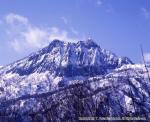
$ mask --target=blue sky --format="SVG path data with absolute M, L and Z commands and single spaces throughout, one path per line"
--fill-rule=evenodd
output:
M 7 0 L 3 0 L 0 4 L 0 65 L 4 65 L 8 64 L 25 56 L 43 47 L 48 44 L 51 40 L 56 38 L 61 39 L 65 41 L 73 41 L 84 40 L 90 37 L 94 39 L 101 47 L 112 51 L 118 55 L 123 56 L 127 56 L 137 63 L 141 62 L 140 44 L 142 44 L 144 49 L 146 61 L 150 61 L 150 33 L 150 0 L 12 0 L 14 1 Z

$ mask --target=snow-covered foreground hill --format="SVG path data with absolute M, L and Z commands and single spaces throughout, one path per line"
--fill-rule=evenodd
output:
M 57 40 L 52 41 L 48 46 L 28 56 L 9 65 L 0 68 L 0 113 L 1 119 L 9 119 L 17 121 L 53 121 L 59 122 L 70 121 L 68 122 L 77 121 L 81 117 L 143 117 L 148 120 L 150 117 L 150 83 L 147 70 L 146 70 L 144 65 L 140 64 L 133 64 L 129 58 L 125 57 L 119 57 L 109 51 L 103 49 L 92 40 L 90 39 L 86 41 L 80 41 L 76 43 L 68 43 Z

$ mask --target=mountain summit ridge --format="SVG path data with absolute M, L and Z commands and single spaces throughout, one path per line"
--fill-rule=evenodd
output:
M 95 43 L 92 39 L 88 39 L 87 41 L 80 41 L 76 43 L 65 42 L 58 40 L 54 40 L 46 47 L 28 56 L 23 59 L 16 62 L 10 65 L 6 66 L 6 70 L 8 66 L 9 67 L 11 68 L 7 70 L 7 73 L 11 72 L 16 73 L 20 75 L 28 75 L 35 72 L 42 72 L 49 71 L 58 75 L 66 75 L 69 73 L 64 73 L 68 70 L 70 70 L 71 71 L 74 67 L 77 70 L 72 72 L 76 73 L 74 72 L 81 72 L 78 74 L 73 74 L 76 75 L 86 75 L 90 74 L 88 70 L 93 67 L 94 68 L 98 70 L 94 71 L 91 71 L 92 75 L 99 75 L 107 73 L 107 69 L 111 69 L 110 70 L 120 67 L 124 64 L 132 64 L 132 62 L 129 58 L 125 57 L 117 57 L 114 53 L 110 53 L 112 52 L 100 48 L 100 46 Z

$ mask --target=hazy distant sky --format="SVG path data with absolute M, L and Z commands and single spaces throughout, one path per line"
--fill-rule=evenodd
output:
M 141 62 L 140 44 L 142 44 L 144 48 L 145 56 L 146 60 L 150 62 L 150 0 L 1 0 L 0 3 L 0 65 L 4 65 L 8 64 L 29 54 L 45 46 L 52 40 L 56 38 L 61 39 L 65 41 L 73 41 L 84 40 L 90 37 L 94 39 L 101 47 L 112 51 L 118 55 L 123 56 L 127 56 L 135 62 Z

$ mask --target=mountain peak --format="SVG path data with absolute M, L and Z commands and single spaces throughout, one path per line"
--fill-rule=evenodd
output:
M 92 43 L 96 44 L 92 38 L 88 38 L 86 41 L 87 44 L 94 44 Z
M 109 51 L 103 51 L 100 47 L 100 46 L 95 43 L 92 39 L 89 39 L 85 41 L 80 41 L 76 43 L 66 42 L 65 42 L 58 40 L 53 40 L 48 46 L 37 52 L 32 54 L 23 59 L 16 62 L 5 68 L 7 73 L 11 72 L 16 73 L 20 75 L 27 75 L 31 74 L 35 72 L 39 72 L 39 73 L 48 71 L 49 72 L 57 76 L 65 76 L 69 77 L 76 76 L 88 76 L 101 75 L 106 74 L 108 70 L 112 70 L 125 64 L 130 64 L 131 62 L 126 58 L 122 58 L 118 57 L 114 54 Z
M 60 40 L 56 39 L 52 41 L 51 41 L 49 45 L 50 48 L 58 46 L 61 46 L 64 42 Z
M 97 43 L 93 40 L 94 39 L 89 38 L 86 40 L 86 44 L 91 47 L 99 47 Z
M 79 41 L 76 43 L 78 47 L 79 46 L 85 47 L 88 48 L 94 47 L 92 48 L 100 48 L 100 47 L 93 39 L 89 38 L 85 41 Z

